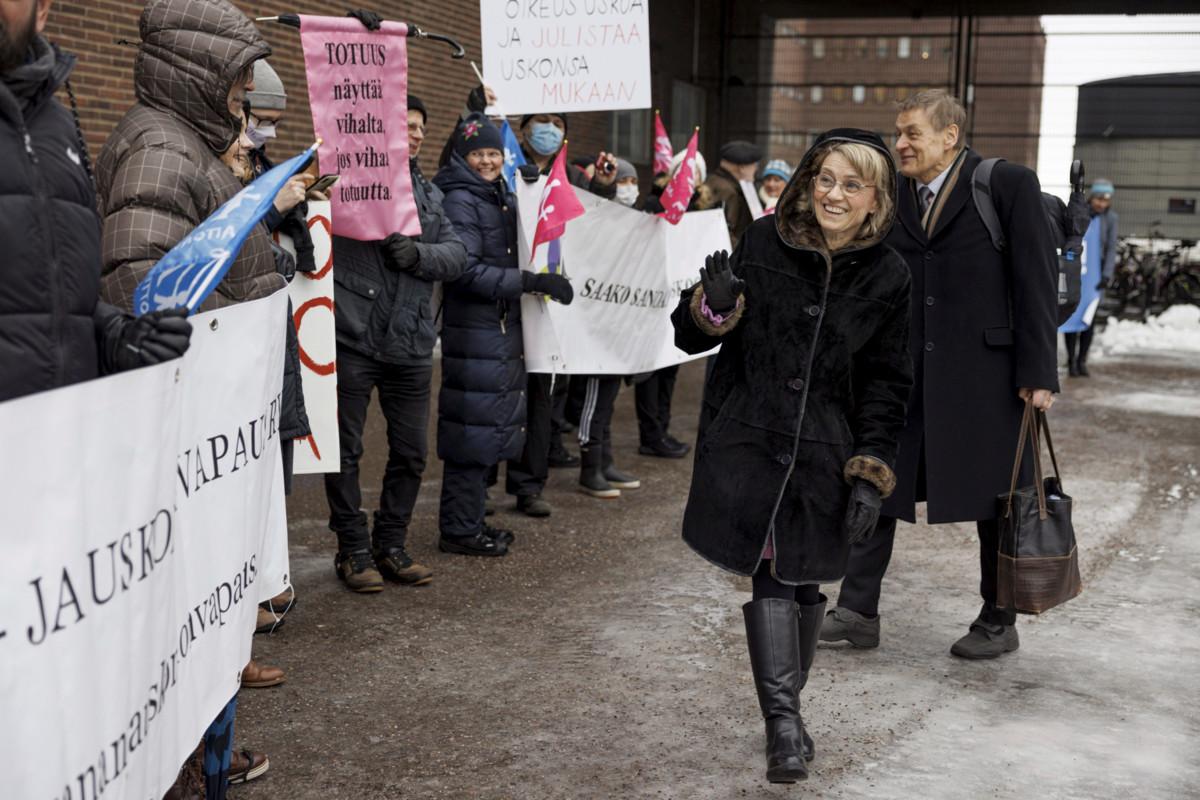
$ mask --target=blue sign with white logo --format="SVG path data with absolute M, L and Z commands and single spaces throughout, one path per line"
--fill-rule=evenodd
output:
M 500 130 L 504 149 L 504 164 L 502 168 L 503 174 L 512 192 L 516 192 L 517 168 L 526 163 L 520 144 L 507 120 L 503 120 Z

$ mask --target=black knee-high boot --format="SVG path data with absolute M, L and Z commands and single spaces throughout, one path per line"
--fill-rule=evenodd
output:
M 1077 359 L 1077 369 L 1079 376 L 1086 377 L 1090 376 L 1087 366 L 1087 359 L 1089 350 L 1094 336 L 1094 329 L 1090 327 L 1079 334 L 1079 347 Z
M 798 605 L 798 624 L 801 674 L 800 688 L 801 692 L 806 685 L 815 658 L 820 630 L 825 613 L 828 598 L 821 593 L 819 603 L 812 605 Z M 815 746 L 806 728 L 803 732 L 803 753 L 806 761 L 812 761 L 815 756 Z
M 1077 359 L 1077 345 L 1079 337 L 1078 333 L 1065 333 L 1064 336 L 1068 359 L 1068 370 L 1069 376 L 1074 377 L 1080 376 Z
M 761 711 L 766 725 L 766 743 L 767 779 L 772 782 L 790 783 L 807 778 L 808 772 L 803 750 L 803 727 L 799 706 L 799 692 L 802 681 L 800 626 L 797 621 L 798 607 L 794 601 L 777 598 L 766 598 L 748 603 L 743 606 L 749 654 Z

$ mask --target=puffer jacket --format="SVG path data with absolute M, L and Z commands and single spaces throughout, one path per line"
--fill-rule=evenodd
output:
M 243 187 L 219 157 L 237 138 L 241 123 L 227 108 L 227 98 L 235 78 L 253 62 L 270 54 L 270 48 L 250 20 L 228 0 L 149 0 L 138 23 L 142 41 L 135 61 L 134 79 L 137 101 L 118 125 L 99 156 L 97 176 L 103 219 L 102 293 L 109 302 L 130 310 L 133 291 L 151 267 L 189 232 Z M 234 264 L 199 310 L 208 310 L 270 295 L 285 284 L 276 272 L 266 231 L 260 225 L 248 237 Z
M 54 99 L 54 93 L 67 79 L 75 58 L 59 52 L 40 36 L 33 43 L 33 59 L 0 78 L 0 149 L 5 167 L 0 173 L 0 239 L 6 252 L 0 264 L 0 401 L 91 379 L 104 371 L 102 339 L 120 324 L 120 313 L 108 304 L 98 303 L 100 230 L 91 183 L 83 164 L 84 152 L 70 112 Z
M 416 243 L 419 261 L 414 274 L 394 271 L 386 267 L 380 241 L 361 241 L 335 236 L 332 240 L 334 267 L 336 337 L 338 345 L 385 363 L 416 366 L 430 365 L 437 335 L 432 308 L 433 283 L 451 281 L 462 275 L 466 253 L 443 209 L 441 191 L 424 178 L 414 158 L 410 163 L 414 196 L 422 231 Z
M 838 129 L 820 136 L 783 192 L 775 214 L 759 219 L 747 229 L 731 259 L 733 271 L 747 283 L 742 301 L 726 320 L 716 321 L 705 314 L 700 285 L 687 290 L 672 315 L 678 348 L 694 354 L 722 346 L 706 381 L 691 488 L 683 522 L 683 539 L 706 559 L 742 575 L 755 573 L 769 540 L 774 544 L 773 574 L 788 584 L 836 581 L 843 576 L 849 550 L 843 524 L 852 478 L 870 480 L 886 496 L 895 485 L 894 465 L 913 375 L 908 349 L 910 273 L 903 259 L 883 241 L 895 218 L 896 180 L 882 181 L 875 191 L 890 193 L 892 212 L 875 235 L 830 254 L 807 197 L 829 143 L 841 140 L 872 146 L 886 157 L 890 176 L 895 170 L 888 150 L 877 135 L 856 129 Z
M 521 310 L 522 280 L 518 260 L 516 199 L 502 178 L 490 183 L 471 170 L 461 156 L 454 154 L 434 180 L 445 193 L 445 209 L 468 252 L 466 268 L 461 278 L 444 286 L 442 341 L 442 373 L 438 417 L 438 455 L 445 461 L 488 466 L 520 455 L 524 446 L 526 406 Z

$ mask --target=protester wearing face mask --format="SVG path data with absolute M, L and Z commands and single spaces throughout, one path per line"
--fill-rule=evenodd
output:
M 633 207 L 637 202 L 639 195 L 638 177 L 636 169 L 630 162 L 624 159 L 617 158 L 616 185 L 616 201 L 628 207 Z

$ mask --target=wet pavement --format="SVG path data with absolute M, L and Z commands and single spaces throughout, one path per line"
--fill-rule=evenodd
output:
M 234 798 L 743 798 L 799 796 L 841 798 L 1200 798 L 1200 634 L 1200 537 L 1200 358 L 1126 356 L 1095 364 L 1091 380 L 1071 379 L 1050 417 L 1081 546 L 1084 595 L 1039 618 L 1021 617 L 1021 650 L 995 662 L 962 662 L 947 651 L 977 612 L 977 548 L 973 525 L 902 526 L 882 599 L 883 641 L 877 651 L 822 646 L 801 704 L 819 753 L 807 783 L 774 787 L 763 780 L 762 728 L 745 651 L 740 605 L 749 599 L 749 582 L 721 572 L 692 554 L 678 537 L 691 463 L 639 457 L 631 390 L 622 390 L 614 429 L 618 464 L 640 476 L 644 485 L 611 502 L 576 494 L 574 470 L 553 470 L 546 496 L 555 508 L 552 518 L 537 521 L 517 514 L 506 497 L 494 521 L 519 537 L 508 558 L 479 560 L 436 551 L 436 517 L 441 468 L 432 453 L 410 535 L 409 552 L 437 572 L 431 586 L 389 587 L 380 595 L 352 595 L 337 582 L 332 567 L 333 547 L 320 477 L 301 477 L 289 504 L 292 572 L 300 602 L 276 634 L 256 637 L 255 656 L 289 671 L 286 685 L 240 693 L 238 746 L 268 751 L 273 768 L 262 779 L 230 791 Z M 674 432 L 687 440 L 695 426 L 703 367 L 692 363 L 680 375 Z M 385 452 L 381 418 L 369 420 L 364 504 L 376 500 Z

